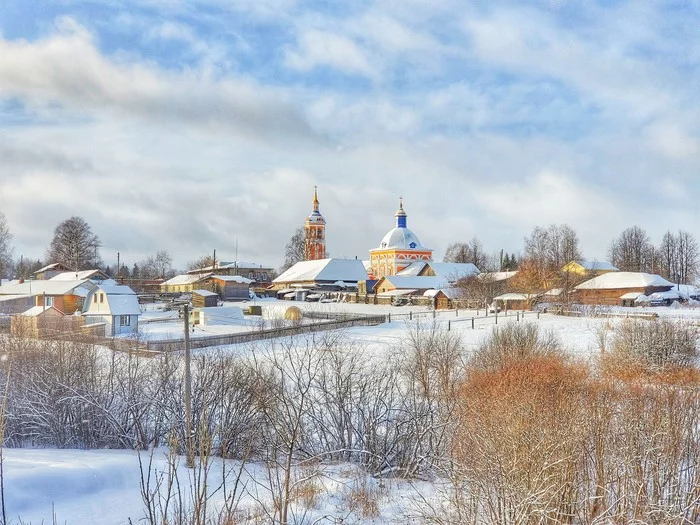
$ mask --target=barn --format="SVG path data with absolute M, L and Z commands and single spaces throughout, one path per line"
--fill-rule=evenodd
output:
M 192 293 L 192 306 L 196 308 L 209 307 L 215 307 L 218 305 L 219 295 L 215 292 L 207 290 L 194 290 Z
M 635 294 L 649 296 L 658 292 L 667 292 L 677 286 L 658 275 L 639 272 L 610 272 L 598 276 L 575 287 L 572 295 L 575 303 L 591 305 L 622 305 L 627 303 Z

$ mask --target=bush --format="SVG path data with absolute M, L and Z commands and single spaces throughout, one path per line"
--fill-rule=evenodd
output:
M 495 371 L 509 366 L 514 363 L 537 357 L 547 358 L 552 357 L 561 357 L 563 353 L 558 339 L 551 331 L 542 335 L 535 324 L 528 323 L 516 324 L 512 323 L 494 329 L 492 333 L 476 350 L 470 361 L 471 367 L 481 370 Z

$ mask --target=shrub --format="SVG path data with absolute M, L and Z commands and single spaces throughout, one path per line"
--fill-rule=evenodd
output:
M 542 334 L 535 324 L 527 323 L 516 324 L 512 323 L 494 329 L 490 336 L 477 348 L 470 361 L 471 368 L 494 371 L 509 366 L 513 363 L 536 357 L 559 357 L 563 355 L 558 338 L 553 333 L 549 332 Z

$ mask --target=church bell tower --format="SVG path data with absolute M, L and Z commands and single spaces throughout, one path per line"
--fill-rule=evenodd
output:
M 314 187 L 313 211 L 307 218 L 305 222 L 305 260 L 317 260 L 326 258 L 325 230 L 326 225 L 325 220 L 319 211 L 319 203 L 317 193 L 317 186 Z

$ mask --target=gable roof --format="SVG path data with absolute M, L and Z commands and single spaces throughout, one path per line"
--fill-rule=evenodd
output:
M 50 264 L 49 264 L 35 271 L 34 274 L 38 274 L 47 271 L 62 268 L 68 271 L 70 270 L 70 267 L 62 263 L 58 262 Z
M 249 284 L 254 282 L 254 280 L 250 279 L 241 276 L 233 275 L 235 276 L 218 275 L 214 275 L 210 277 L 213 280 L 217 280 L 227 282 L 235 282 L 241 284 Z
M 494 272 L 480 273 L 478 276 L 479 279 L 485 280 L 489 282 L 497 282 L 506 280 L 515 276 L 519 272 L 516 270 L 514 271 L 506 271 Z
M 95 285 L 86 280 L 57 281 L 49 280 L 30 280 L 22 283 L 16 283 L 4 285 L 0 287 L 0 295 L 7 295 L 33 296 L 45 294 L 53 296 L 64 295 L 82 295 L 86 292 L 77 289 L 89 289 Z
M 368 276 L 362 261 L 355 259 L 339 259 L 330 258 L 310 261 L 302 261 L 297 263 L 272 281 L 275 283 L 304 282 L 313 281 L 321 281 L 333 283 L 337 281 L 355 282 L 368 279 Z
M 91 269 L 93 270 L 73 271 L 68 271 L 60 273 L 50 278 L 49 280 L 54 281 L 60 281 L 83 280 L 91 279 L 96 278 L 103 279 L 107 277 L 101 270 L 97 269 Z
M 393 285 L 397 289 L 424 289 L 422 290 L 447 288 L 449 283 L 439 276 L 413 276 L 395 275 L 393 276 L 384 276 L 375 286 L 375 290 L 383 280 L 385 280 Z
M 22 316 L 29 317 L 37 317 L 41 315 L 45 315 L 47 312 L 51 312 L 47 315 L 53 315 L 57 314 L 62 317 L 65 315 L 53 306 L 35 306 L 19 314 Z
M 616 289 L 635 288 L 658 287 L 671 287 L 676 286 L 659 275 L 640 272 L 609 272 L 589 280 L 575 287 L 576 290 L 595 289 Z
M 209 277 L 214 274 L 210 273 L 205 274 L 184 274 L 178 275 L 160 284 L 162 286 L 183 285 L 187 285 L 196 283 Z
M 581 266 L 584 270 L 591 271 L 601 270 L 606 271 L 619 271 L 619 269 L 609 262 L 604 261 L 590 260 L 581 260 L 577 261 L 572 261 Z

